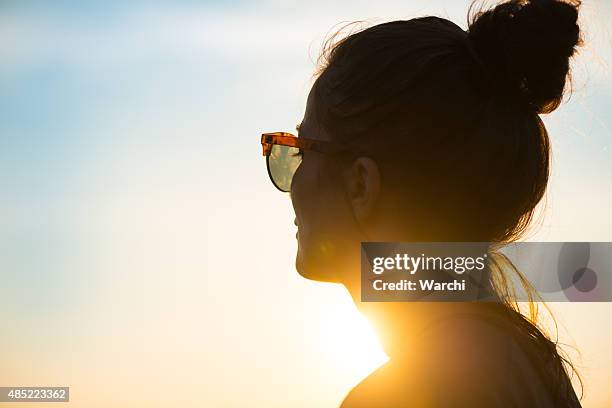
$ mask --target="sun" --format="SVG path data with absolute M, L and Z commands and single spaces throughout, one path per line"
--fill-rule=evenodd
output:
M 339 371 L 346 375 L 347 379 L 355 383 L 362 379 L 387 361 L 388 357 L 383 350 L 380 344 L 375 331 L 370 323 L 357 309 L 349 297 L 343 297 L 343 301 L 335 302 L 333 306 L 327 309 L 325 315 L 320 321 L 319 346 L 325 360 Z

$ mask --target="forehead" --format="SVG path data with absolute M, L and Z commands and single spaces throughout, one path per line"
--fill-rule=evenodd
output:
M 298 126 L 298 136 L 310 139 L 330 141 L 330 137 L 329 136 L 320 125 L 317 119 L 315 105 L 316 101 L 315 98 L 314 85 L 308 96 L 304 116 L 301 122 Z

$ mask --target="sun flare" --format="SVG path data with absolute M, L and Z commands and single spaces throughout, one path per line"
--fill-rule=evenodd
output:
M 319 346 L 324 358 L 331 364 L 343 372 L 354 381 L 359 381 L 387 361 L 388 357 L 382 349 L 374 329 L 368 320 L 360 313 L 349 299 L 345 299 L 345 301 L 336 303 L 332 308 L 327 310 L 320 323 Z

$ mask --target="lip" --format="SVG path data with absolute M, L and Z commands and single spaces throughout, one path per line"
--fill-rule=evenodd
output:
M 294 225 L 297 226 L 298 226 L 297 219 L 296 217 L 294 220 Z

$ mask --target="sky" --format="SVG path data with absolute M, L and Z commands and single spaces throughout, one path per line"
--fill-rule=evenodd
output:
M 0 385 L 70 385 L 72 407 L 136 406 L 269 407 L 336 406 L 351 387 L 386 359 L 368 323 L 356 311 L 343 287 L 307 281 L 293 270 L 296 246 L 292 207 L 288 195 L 277 192 L 268 180 L 258 136 L 265 131 L 291 131 L 300 122 L 322 41 L 345 21 L 366 20 L 367 24 L 431 14 L 449 18 L 465 28 L 467 2 L 444 0 L 426 1 L 198 2 L 194 1 L 50 2 L 0 1 L 0 274 L 1 361 Z M 547 241 L 612 241 L 612 70 L 612 35 L 606 25 L 612 16 L 612 5 L 604 1 L 589 1 L 581 12 L 586 43 L 574 65 L 573 95 L 557 111 L 543 117 L 552 139 L 553 166 L 548 196 L 529 239 Z M 612 372 L 612 306 L 608 304 L 565 304 L 551 305 L 559 324 L 559 335 L 585 378 L 585 407 L 606 407 L 610 400 L 608 382 Z

